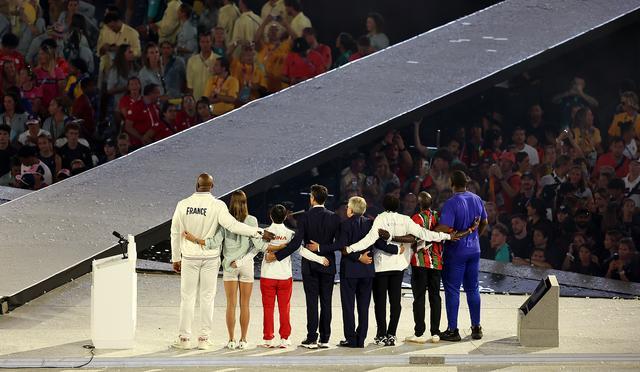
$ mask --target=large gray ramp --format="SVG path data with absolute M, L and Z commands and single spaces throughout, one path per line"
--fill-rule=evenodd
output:
M 242 187 L 252 195 L 301 171 L 366 142 L 390 127 L 398 125 L 410 115 L 425 115 L 470 96 L 534 65 L 557 57 L 569 49 L 637 20 L 640 0 L 557 0 L 511 0 L 493 6 L 306 82 L 135 152 L 125 157 L 0 206 L 0 295 L 13 306 L 20 305 L 67 280 L 88 271 L 90 260 L 113 249 L 112 229 L 141 236 L 149 230 L 166 233 L 166 229 L 157 229 L 170 220 L 176 202 L 194 191 L 196 175 L 205 170 L 216 177 L 215 194 L 221 196 Z

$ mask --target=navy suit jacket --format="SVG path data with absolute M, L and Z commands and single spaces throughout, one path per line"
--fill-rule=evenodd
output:
M 374 248 L 382 250 L 392 254 L 397 254 L 399 248 L 394 245 L 388 245 L 383 239 L 378 239 L 374 245 L 361 252 L 355 252 L 347 255 L 343 255 L 340 266 L 340 271 L 341 277 L 350 278 L 366 278 L 375 276 L 375 267 L 373 263 L 368 265 L 363 264 L 359 260 L 360 254 L 367 254 L 371 256 L 370 251 Z M 340 233 L 334 244 L 320 245 L 320 253 L 334 251 L 358 242 L 368 234 L 373 224 L 372 220 L 363 216 L 358 216 L 354 215 L 341 223 L 340 228 Z
M 313 240 L 321 245 L 334 243 L 339 234 L 340 220 L 339 216 L 323 207 L 313 207 L 298 219 L 297 228 L 295 235 L 285 248 L 275 253 L 277 259 L 281 260 L 287 257 L 297 250 L 303 244 L 309 243 Z M 322 265 L 302 258 L 302 262 L 301 267 L 303 275 L 309 274 L 314 271 L 326 274 L 336 274 L 335 255 L 335 251 L 318 252 L 318 254 L 327 258 L 330 262 L 328 268 Z

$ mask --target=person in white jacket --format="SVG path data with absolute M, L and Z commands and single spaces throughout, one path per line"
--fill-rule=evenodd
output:
M 375 243 L 379 237 L 388 240 L 389 244 L 397 246 L 397 252 L 393 253 L 386 251 L 374 250 L 374 263 L 376 272 L 373 284 L 373 293 L 374 305 L 377 327 L 377 332 L 373 342 L 387 346 L 394 346 L 397 339 L 396 333 L 401 311 L 401 290 L 404 273 L 410 262 L 411 250 L 406 248 L 402 243 L 393 241 L 393 237 L 403 237 L 407 235 L 412 235 L 422 240 L 433 242 L 438 242 L 448 240 L 455 240 L 467 235 L 469 231 L 448 233 L 432 231 L 421 227 L 413 222 L 410 217 L 396 212 L 400 203 L 397 197 L 388 194 L 384 197 L 383 204 L 385 211 L 377 216 L 370 231 L 365 237 L 356 243 L 346 248 L 346 253 L 358 252 L 366 249 Z M 390 320 L 388 326 L 386 320 L 386 314 L 387 292 L 389 296 L 390 308 Z M 381 234 L 378 229 L 385 230 L 389 234 Z
M 207 350 L 213 345 L 209 339 L 211 331 L 218 270 L 220 265 L 220 245 L 215 246 L 211 249 L 205 249 L 205 242 L 199 239 L 195 242 L 188 241 L 186 231 L 196 236 L 208 238 L 214 236 L 219 225 L 236 234 L 257 238 L 261 236 L 265 240 L 270 240 L 273 235 L 256 227 L 251 227 L 236 220 L 229 212 L 226 204 L 211 194 L 214 185 L 213 177 L 208 174 L 204 173 L 197 178 L 196 193 L 178 203 L 172 219 L 171 232 L 172 260 L 174 271 L 181 274 L 181 297 L 179 331 L 179 337 L 172 346 L 181 349 L 187 349 L 191 348 L 190 338 L 196 298 L 199 293 L 201 328 L 198 340 L 198 349 Z

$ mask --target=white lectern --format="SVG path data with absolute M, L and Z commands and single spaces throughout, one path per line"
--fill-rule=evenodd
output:
M 134 347 L 137 307 L 137 286 L 136 263 L 137 256 L 135 240 L 132 235 L 128 235 L 128 258 L 124 259 L 122 254 L 93 261 L 92 268 L 91 311 L 91 335 L 94 346 L 99 349 L 128 349 Z
M 526 302 L 518 309 L 518 337 L 522 346 L 531 347 L 559 347 L 559 285 L 555 275 L 549 275 L 546 279 L 542 280 L 536 289 Z

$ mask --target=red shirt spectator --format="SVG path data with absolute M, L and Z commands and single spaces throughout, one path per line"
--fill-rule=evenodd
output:
M 629 159 L 623 155 L 625 147 L 624 140 L 620 137 L 613 137 L 610 142 L 610 152 L 601 155 L 598 159 L 592 174 L 595 179 L 600 173 L 600 167 L 609 166 L 613 168 L 618 178 L 622 178 L 627 175 L 629 168 Z
M 198 124 L 198 120 L 197 115 L 194 111 L 194 115 L 189 115 L 186 111 L 182 110 L 176 113 L 176 125 L 183 130 L 195 125 Z
M 81 127 L 81 137 L 88 139 L 92 139 L 96 129 L 94 117 L 95 111 L 87 94 L 92 94 L 95 90 L 95 84 L 93 80 L 89 79 L 84 79 L 81 84 L 83 94 L 74 100 L 71 110 L 71 114 L 75 117 L 84 121 Z
M 289 78 L 292 84 L 311 78 L 323 72 L 324 72 L 324 61 L 321 55 L 315 51 L 309 50 L 305 58 L 298 53 L 290 52 L 286 58 L 283 73 L 283 75 Z
M 158 123 L 160 119 L 160 115 L 155 101 L 149 100 L 145 97 L 144 99 L 134 102 L 127 113 L 126 122 L 130 122 L 132 126 L 125 125 L 125 131 L 129 134 L 130 138 L 131 146 L 138 147 L 152 142 L 151 131 L 154 125 Z
M 65 80 L 65 76 L 63 71 L 59 67 L 55 67 L 51 72 L 44 69 L 40 67 L 38 67 L 33 70 L 37 78 L 38 85 L 41 87 L 42 93 L 42 107 L 48 107 L 49 103 L 52 99 L 57 97 L 61 95 L 59 87 L 59 82 Z
M 2 47 L 0 50 L 0 63 L 7 61 L 12 61 L 15 65 L 17 71 L 19 71 L 26 66 L 24 57 L 17 49 L 19 42 L 19 38 L 15 35 L 10 33 L 6 33 L 2 38 Z
M 177 111 L 175 106 L 171 104 L 164 104 L 162 107 L 161 114 L 162 116 L 160 120 L 152 124 L 152 129 L 154 136 L 154 142 L 170 136 L 188 128 L 188 126 L 176 122 Z

